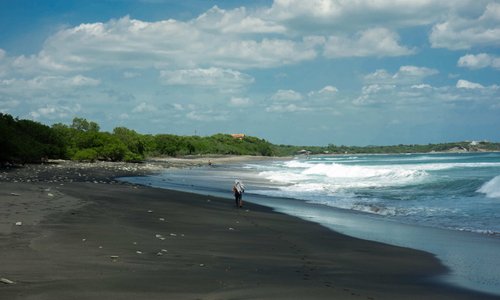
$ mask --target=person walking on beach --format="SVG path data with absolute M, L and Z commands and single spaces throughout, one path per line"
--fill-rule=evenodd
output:
M 243 194 L 245 188 L 243 184 L 240 180 L 236 179 L 235 182 L 235 184 L 233 186 L 233 192 L 235 197 L 235 201 L 236 207 L 240 207 L 241 208 L 243 204 L 242 198 L 242 194 Z

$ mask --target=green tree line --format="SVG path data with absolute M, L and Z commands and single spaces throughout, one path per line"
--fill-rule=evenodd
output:
M 155 135 L 141 134 L 133 130 L 123 127 L 117 127 L 111 132 L 100 131 L 100 127 L 97 123 L 81 118 L 74 118 L 72 124 L 68 125 L 59 123 L 49 126 L 30 120 L 22 120 L 0 112 L 0 163 L 26 163 L 41 162 L 48 159 L 68 159 L 80 161 L 119 161 L 134 162 L 141 161 L 150 156 L 178 156 L 215 154 L 230 155 L 288 156 L 306 152 L 312 154 L 351 154 L 364 153 L 368 154 L 391 153 L 415 153 L 440 152 L 453 150 L 464 151 L 500 151 L 500 143 L 480 142 L 476 143 L 462 142 L 419 145 L 369 146 L 364 147 L 352 146 L 339 146 L 332 144 L 323 147 L 315 146 L 274 145 L 267 141 L 256 137 L 246 136 L 242 139 L 237 139 L 227 134 L 216 134 L 208 137 L 192 136 L 181 136 L 169 134 L 159 134 Z
M 209 137 L 191 136 L 182 136 L 167 134 L 150 135 L 140 134 L 133 130 L 123 127 L 117 127 L 111 132 L 100 131 L 100 127 L 97 123 L 81 118 L 74 118 L 71 125 L 57 123 L 50 127 L 30 120 L 20 120 L 9 115 L 0 113 L 0 162 L 23 163 L 40 162 L 47 159 L 70 159 L 80 161 L 120 161 L 135 162 L 144 160 L 148 156 L 177 156 L 210 154 L 233 155 L 255 155 L 270 156 L 274 155 L 273 145 L 265 140 L 254 137 L 247 136 L 243 139 L 236 139 L 227 134 L 217 134 Z
M 392 154 L 415 153 L 445 152 L 452 151 L 475 152 L 500 151 L 500 143 L 489 142 L 485 141 L 477 142 L 473 143 L 468 141 L 464 141 L 460 142 L 443 143 L 420 145 L 416 144 L 404 145 L 403 144 L 386 146 L 347 146 L 343 145 L 339 146 L 332 144 L 323 147 L 319 146 L 302 146 L 280 145 L 275 147 L 274 154 L 280 156 L 291 155 L 299 153 L 307 153 L 312 155 L 319 154 Z

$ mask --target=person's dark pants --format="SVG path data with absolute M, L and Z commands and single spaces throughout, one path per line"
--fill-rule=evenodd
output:
M 237 207 L 240 207 L 241 206 L 242 194 L 237 192 L 234 193 L 235 199 L 235 203 Z

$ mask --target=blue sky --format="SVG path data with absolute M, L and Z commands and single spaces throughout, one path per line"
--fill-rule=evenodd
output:
M 125 126 L 141 133 L 169 133 L 185 135 L 209 135 L 217 133 L 244 133 L 263 138 L 278 144 L 313 145 L 377 145 L 427 143 L 469 140 L 500 141 L 500 2 L 489 0 L 351 0 L 204 1 L 200 0 L 81 0 L 0 0 L 0 112 L 49 124 L 68 123 L 76 116 L 98 122 L 103 130 L 109 131 L 118 126 Z

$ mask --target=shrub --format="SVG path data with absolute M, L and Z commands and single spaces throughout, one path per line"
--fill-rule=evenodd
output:
M 74 154 L 72 158 L 73 160 L 82 161 L 86 161 L 93 162 L 97 160 L 98 158 L 98 154 L 96 150 L 87 148 L 88 149 L 83 149 L 79 150 Z

